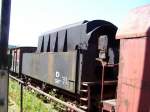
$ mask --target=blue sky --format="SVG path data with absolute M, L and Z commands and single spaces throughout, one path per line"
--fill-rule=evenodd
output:
M 113 23 L 119 27 L 121 23 L 129 11 L 134 8 L 150 3 L 150 0 L 12 0 L 11 13 L 10 33 L 9 38 L 9 44 L 13 45 L 26 46 L 37 46 L 38 38 L 38 36 L 42 33 L 53 29 L 59 27 L 76 22 L 84 20 L 90 20 L 101 19 L 109 21 Z

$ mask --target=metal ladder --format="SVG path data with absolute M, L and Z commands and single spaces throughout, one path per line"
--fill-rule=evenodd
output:
M 101 106 L 102 112 L 105 111 L 114 112 L 115 111 L 114 107 L 115 109 L 115 102 L 116 100 L 115 99 L 111 99 L 110 101 L 110 99 L 104 100 L 104 86 L 111 85 L 112 85 L 112 86 L 117 84 L 118 81 L 116 80 L 105 80 L 104 76 L 105 78 L 105 69 L 108 67 L 114 67 L 119 65 L 117 64 L 109 64 L 98 58 L 96 58 L 96 60 L 101 62 L 102 68 L 102 74 L 101 85 L 100 83 L 101 87 L 101 97 L 100 95 Z
M 83 82 L 81 83 L 81 87 L 80 94 L 81 92 L 80 100 L 81 104 L 80 108 L 88 112 L 90 112 L 92 104 L 91 106 L 91 98 L 93 97 L 92 94 L 91 88 L 92 86 L 96 86 L 96 85 L 100 83 L 98 82 Z
M 90 98 L 91 94 L 90 91 L 90 87 L 88 83 L 84 82 L 81 83 L 81 87 L 80 94 L 81 92 L 80 100 L 81 104 L 80 108 L 88 112 L 90 109 Z

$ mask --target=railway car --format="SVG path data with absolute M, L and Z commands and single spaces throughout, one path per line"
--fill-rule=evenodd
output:
M 115 99 L 104 100 L 102 103 L 102 112 L 132 112 L 149 112 L 150 110 L 150 100 L 148 99 L 150 96 L 150 74 L 149 76 L 150 71 L 149 67 L 150 61 L 150 51 L 149 53 L 150 45 L 150 4 L 140 7 L 138 7 L 130 11 L 128 15 L 125 19 L 122 25 L 117 32 L 116 36 L 117 37 L 115 38 L 120 40 L 120 54 L 118 80 L 117 98 Z
M 11 66 L 9 70 L 10 73 L 16 75 L 20 77 L 20 76 L 22 69 L 22 59 L 23 53 L 31 53 L 36 51 L 36 47 L 16 47 L 14 48 L 13 48 L 9 50 L 12 57 L 11 62 L 12 60 L 11 65 Z
M 101 83 L 104 77 L 102 79 L 103 65 L 102 61 L 108 64 L 113 65 L 118 64 L 119 44 L 119 40 L 115 40 L 115 36 L 117 29 L 115 25 L 107 21 L 101 20 L 94 20 L 92 21 L 84 21 L 59 28 L 42 34 L 39 38 L 38 45 L 36 52 L 32 53 L 24 53 L 22 59 L 22 74 L 23 74 L 29 77 L 53 86 L 57 88 L 76 95 L 80 95 L 80 99 L 83 104 L 82 108 L 87 109 L 86 107 L 90 107 L 92 100 L 92 96 L 95 96 L 96 91 L 103 91 L 103 92 L 108 93 L 103 99 L 113 98 L 115 97 L 116 89 L 116 84 L 107 84 L 105 91 L 99 88 L 101 90 L 95 89 L 93 90 L 96 84 L 100 85 L 105 83 Z M 108 67 L 104 70 L 106 74 L 105 78 L 107 82 L 117 80 L 118 71 L 116 66 Z M 88 87 L 82 87 L 86 85 Z M 98 96 L 100 96 L 99 92 L 98 92 Z M 89 111 L 93 111 L 91 110 L 88 108 Z

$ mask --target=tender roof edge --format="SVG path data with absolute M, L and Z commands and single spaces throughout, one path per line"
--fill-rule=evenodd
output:
M 67 25 L 54 29 L 41 34 L 40 36 L 42 36 L 48 34 L 54 33 L 60 31 L 68 29 L 72 27 L 75 27 L 86 23 L 90 21 L 85 20 L 83 21 L 82 21 L 75 23 Z
M 126 18 L 124 22 L 120 28 L 118 29 L 116 38 L 119 39 L 124 38 L 128 38 L 143 37 L 150 37 L 150 4 L 140 7 L 136 8 L 132 10 L 131 11 Z

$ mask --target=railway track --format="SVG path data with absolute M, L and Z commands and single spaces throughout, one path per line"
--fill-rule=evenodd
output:
M 26 87 L 31 89 L 32 90 L 33 90 L 42 95 L 47 97 L 49 100 L 53 100 L 53 101 L 61 104 L 65 106 L 66 108 L 67 109 L 64 111 L 70 112 L 87 112 L 79 108 L 74 104 L 69 102 L 65 102 L 47 93 L 37 88 L 32 85 L 26 83 L 20 79 L 13 76 L 9 74 L 9 77 L 14 80 L 21 84 L 21 89 L 23 86 L 27 86 Z M 21 97 L 23 94 L 23 92 L 21 92 Z M 21 103 L 19 104 L 22 104 L 22 97 L 21 99 Z M 22 112 L 22 109 L 21 110 Z

